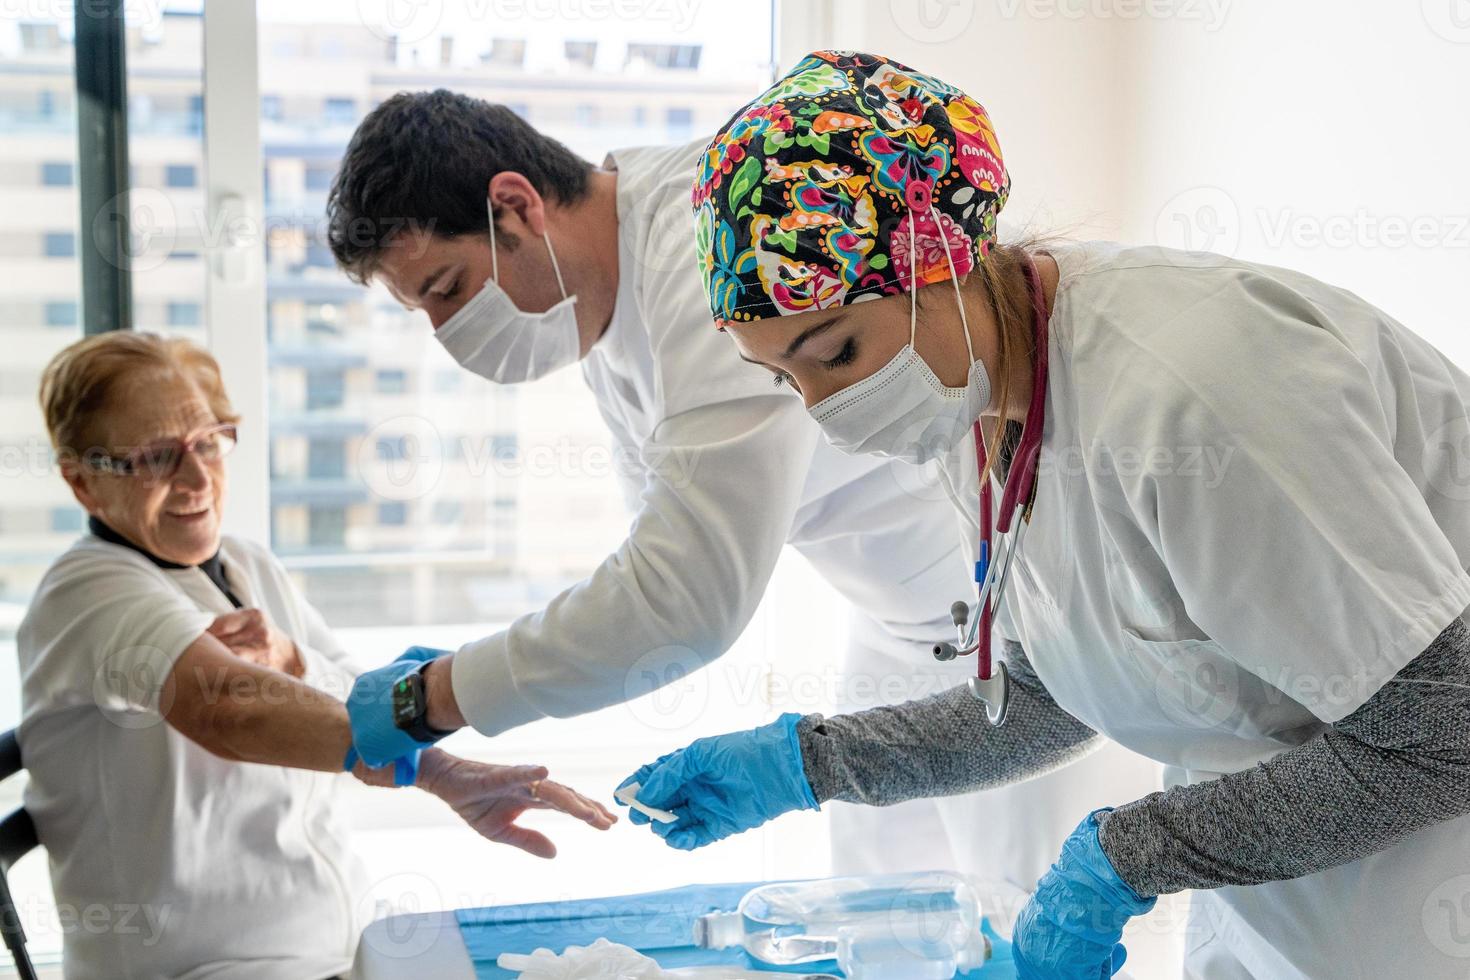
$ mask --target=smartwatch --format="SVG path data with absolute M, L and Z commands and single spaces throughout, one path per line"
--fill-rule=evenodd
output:
M 392 690 L 392 711 L 395 726 L 416 740 L 427 744 L 436 742 L 453 732 L 434 729 L 427 723 L 428 707 L 423 672 L 431 661 L 427 661 L 395 681 Z

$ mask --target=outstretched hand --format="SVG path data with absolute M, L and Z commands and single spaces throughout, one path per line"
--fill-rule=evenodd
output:
M 505 766 L 471 761 L 437 750 L 428 750 L 422 755 L 417 786 L 445 801 L 466 823 L 487 840 L 513 846 L 545 859 L 556 856 L 555 844 L 543 834 L 515 823 L 526 810 L 538 809 L 558 810 L 598 830 L 608 830 L 618 819 L 602 805 L 557 782 L 549 781 L 547 768 L 539 766 Z M 359 763 L 356 773 L 366 781 L 381 786 L 380 770 L 367 769 Z

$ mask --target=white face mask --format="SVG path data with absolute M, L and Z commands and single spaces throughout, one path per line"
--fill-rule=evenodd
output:
M 946 238 L 940 236 L 949 266 L 971 364 L 966 387 L 946 387 L 915 349 L 917 269 L 914 259 L 914 235 L 910 235 L 911 305 L 910 341 L 893 359 L 875 373 L 831 395 L 808 410 L 834 448 L 850 454 L 870 454 L 896 458 L 919 465 L 947 454 L 965 435 L 991 400 L 991 382 L 984 364 L 974 353 L 958 281 Z
M 568 296 L 548 235 L 543 237 L 563 299 L 542 314 L 520 311 L 498 284 L 498 261 L 495 244 L 495 220 L 487 199 L 492 260 L 492 277 L 471 299 L 436 331 L 435 337 L 463 368 L 494 382 L 510 384 L 536 380 L 580 359 L 580 339 L 575 312 L 576 296 Z

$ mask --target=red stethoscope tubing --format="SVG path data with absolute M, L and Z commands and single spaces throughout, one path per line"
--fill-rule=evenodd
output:
M 985 557 L 986 568 L 998 558 L 993 548 L 996 532 L 1003 536 L 1009 533 L 1024 493 L 1027 511 L 1024 520 L 1029 520 L 1037 485 L 1037 475 L 1044 425 L 1048 376 L 1048 312 L 1040 276 L 1033 261 L 1028 260 L 1025 269 L 1033 310 L 1035 344 L 1033 352 L 1033 387 L 1031 400 L 1020 442 L 1003 490 L 998 522 L 993 511 L 994 497 L 992 483 L 985 475 L 988 459 L 980 422 L 975 420 L 972 429 L 980 481 L 979 521 L 981 537 L 979 554 Z M 992 675 L 992 627 L 998 589 L 992 588 L 985 596 L 979 624 L 977 667 L 980 680 L 989 680 Z M 984 581 L 977 568 L 977 586 Z

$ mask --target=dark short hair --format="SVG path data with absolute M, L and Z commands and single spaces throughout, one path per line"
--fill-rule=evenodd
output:
M 382 255 L 399 232 L 416 229 L 447 237 L 470 232 L 489 232 L 484 204 L 487 184 L 494 175 L 508 170 L 522 174 L 540 194 L 565 205 L 586 195 L 591 165 L 558 141 L 539 132 L 508 107 L 442 89 L 429 92 L 399 92 L 376 107 L 360 123 L 347 148 L 327 198 L 327 240 L 337 263 L 355 282 L 370 280 Z

